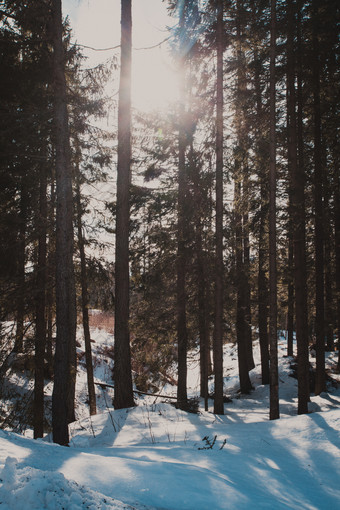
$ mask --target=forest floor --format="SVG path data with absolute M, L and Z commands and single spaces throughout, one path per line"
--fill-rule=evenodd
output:
M 297 381 L 292 375 L 291 358 L 285 357 L 286 341 L 282 335 L 279 340 L 280 420 L 269 421 L 269 388 L 261 385 L 259 350 L 257 342 L 254 347 L 256 368 L 250 373 L 254 389 L 247 397 L 238 393 L 237 358 L 236 347 L 231 344 L 225 346 L 224 359 L 225 393 L 231 401 L 225 404 L 225 416 L 213 415 L 213 402 L 209 400 L 209 412 L 205 411 L 201 400 L 198 414 L 184 412 L 154 396 L 136 397 L 136 408 L 116 411 L 111 407 L 112 389 L 97 386 L 98 415 L 89 418 L 86 402 L 86 375 L 82 360 L 83 345 L 80 337 L 77 391 L 77 421 L 70 425 L 70 449 L 52 444 L 48 436 L 42 440 L 31 440 L 31 431 L 26 430 L 24 435 L 5 430 L 0 430 L 0 510 L 30 509 L 43 510 L 117 509 L 158 510 L 278 509 L 338 510 L 340 506 L 340 377 L 333 374 L 333 384 L 329 383 L 328 392 L 316 397 L 312 394 L 308 415 L 297 416 Z M 96 381 L 110 384 L 112 364 L 110 355 L 113 339 L 111 329 L 98 327 L 92 329 Z M 199 385 L 199 361 L 197 352 L 191 352 L 189 359 L 189 395 L 197 397 Z M 337 353 L 327 354 L 327 368 L 335 367 Z M 175 387 L 166 384 L 161 391 L 162 395 L 175 395 Z M 46 394 L 52 389 L 47 384 Z

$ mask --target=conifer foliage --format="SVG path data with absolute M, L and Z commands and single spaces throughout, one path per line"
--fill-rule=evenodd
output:
M 115 408 L 134 406 L 133 390 L 156 391 L 165 383 L 177 384 L 177 406 L 190 409 L 187 388 L 187 357 L 192 349 L 200 350 L 201 394 L 206 407 L 221 415 L 225 411 L 223 359 L 223 344 L 233 342 L 238 350 L 240 393 L 252 392 L 253 342 L 259 338 L 263 384 L 270 384 L 270 419 L 280 417 L 277 339 L 279 329 L 288 331 L 287 355 L 296 356 L 298 385 L 298 413 L 308 413 L 309 394 L 326 391 L 325 351 L 339 348 L 340 301 L 339 150 L 339 3 L 335 0 L 269 0 L 170 0 L 165 4 L 176 23 L 169 33 L 172 56 L 179 75 L 179 100 L 166 111 L 148 113 L 131 110 L 131 0 L 121 0 L 121 42 L 117 132 L 109 137 L 89 123 L 91 115 L 99 117 L 104 114 L 101 79 L 82 68 L 79 48 L 71 42 L 70 28 L 62 18 L 60 0 L 22 2 L 9 0 L 0 2 L 0 322 L 0 393 L 5 396 L 6 378 L 19 359 L 34 363 L 33 425 L 35 438 L 46 432 L 44 384 L 53 375 L 53 438 L 58 443 L 68 445 L 68 423 L 75 419 L 76 329 L 78 316 L 83 318 L 88 374 L 90 414 L 96 413 L 88 308 L 94 303 L 115 315 L 114 359 Z M 108 172 L 117 180 L 102 217 L 109 235 L 115 234 L 114 286 L 98 257 L 87 257 L 86 217 L 91 214 L 90 201 L 83 194 L 88 185 L 104 181 Z

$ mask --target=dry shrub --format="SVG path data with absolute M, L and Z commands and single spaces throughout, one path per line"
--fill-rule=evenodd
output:
M 89 314 L 89 321 L 90 327 L 96 329 L 96 328 L 100 330 L 101 329 L 105 330 L 107 333 L 112 334 L 114 333 L 114 315 L 108 312 L 103 312 L 99 311 L 93 312 L 92 313 L 90 309 Z

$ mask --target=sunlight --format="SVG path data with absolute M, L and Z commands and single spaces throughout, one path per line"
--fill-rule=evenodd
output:
M 143 2 L 133 2 L 133 40 L 132 73 L 132 100 L 135 107 L 144 111 L 165 109 L 167 105 L 177 99 L 178 91 L 178 86 L 176 69 L 170 55 L 168 43 L 163 41 L 169 37 L 169 33 L 166 27 L 174 21 L 168 16 L 165 3 L 153 0 L 143 0 Z
M 141 111 L 161 110 L 165 109 L 167 105 L 177 99 L 178 87 L 175 65 L 172 61 L 167 43 L 162 43 L 169 35 L 167 27 L 174 22 L 167 14 L 166 5 L 158 0 L 144 0 L 133 3 L 132 23 L 133 29 L 132 78 L 132 102 L 134 107 Z M 99 49 L 112 48 L 117 49 L 106 51 L 96 51 L 84 48 L 84 52 L 88 58 L 86 66 L 93 67 L 108 60 L 114 56 L 119 57 L 120 31 L 120 2 L 113 2 L 109 0 L 89 0 L 85 1 L 73 0 L 63 0 L 64 15 L 69 14 L 71 23 L 75 38 L 79 44 Z M 113 90 L 118 91 L 118 83 L 114 83 Z
M 170 64 L 170 59 L 166 52 L 160 48 L 149 50 L 134 51 L 132 70 L 132 100 L 135 107 L 144 111 L 165 109 L 169 103 L 176 101 L 178 94 L 178 84 L 177 75 L 174 66 Z

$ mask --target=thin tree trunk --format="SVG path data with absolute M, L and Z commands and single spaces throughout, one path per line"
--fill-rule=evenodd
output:
M 270 40 L 270 174 L 269 179 L 270 183 L 269 200 L 269 301 L 269 334 L 270 356 L 270 420 L 279 418 L 279 399 L 278 376 L 277 324 L 277 274 L 276 251 L 276 147 L 276 75 L 275 71 L 276 51 L 276 0 L 271 0 L 271 17 Z
M 340 178 L 339 155 L 335 152 L 339 150 L 337 146 L 334 149 L 335 153 L 334 157 L 335 173 L 335 187 L 334 191 L 335 203 L 335 207 L 334 211 L 335 217 L 335 248 L 336 270 L 336 310 L 337 318 L 336 323 L 338 343 L 338 363 L 337 367 L 340 372 Z
M 53 19 L 54 73 L 54 104 L 56 159 L 56 194 L 57 198 L 56 211 L 56 316 L 57 330 L 52 408 L 53 441 L 62 445 L 67 445 L 69 441 L 68 428 L 68 423 L 74 419 L 74 403 L 76 368 L 76 310 L 75 289 L 73 265 L 73 204 L 68 121 L 68 117 L 66 97 L 65 62 L 62 37 L 62 23 L 61 0 L 52 0 Z
M 257 156 L 258 166 L 257 171 L 260 183 L 260 207 L 259 228 L 258 251 L 258 318 L 259 338 L 261 357 L 261 368 L 262 384 L 269 384 L 269 359 L 268 336 L 268 283 L 266 273 L 268 243 L 266 233 L 268 226 L 268 188 L 267 184 L 268 178 L 264 155 L 267 151 L 263 139 L 263 132 L 260 127 L 264 117 L 261 95 L 260 80 L 259 57 L 256 51 L 254 55 L 255 67 L 254 73 L 255 83 L 254 82 L 256 98 L 257 126 L 256 130 L 257 142 Z
M 235 221 L 235 235 L 236 251 L 235 255 L 236 261 L 237 295 L 236 326 L 238 353 L 238 361 L 240 388 L 241 393 L 248 394 L 252 388 L 249 376 L 246 335 L 245 324 L 246 326 L 245 315 L 245 278 L 243 264 L 242 227 L 242 217 L 240 213 L 241 191 L 241 185 L 237 178 L 240 177 L 236 175 L 235 178 L 234 197 Z
M 294 354 L 294 350 L 293 346 L 294 344 L 294 299 L 295 295 L 294 288 L 294 254 L 293 231 L 293 227 L 292 224 L 289 228 L 288 253 L 288 293 L 287 316 L 287 355 L 292 357 Z M 292 192 L 290 189 L 290 196 Z
M 18 252 L 17 256 L 18 264 L 18 271 L 17 275 L 18 287 L 16 301 L 17 308 L 16 311 L 16 329 L 15 342 L 13 350 L 15 353 L 19 353 L 23 351 L 24 324 L 25 306 L 25 272 L 26 250 L 26 242 L 27 202 L 28 199 L 26 191 L 21 183 L 20 196 L 19 224 L 18 239 Z
M 319 56 L 318 29 L 319 25 L 318 18 L 320 14 L 317 1 L 313 0 L 312 4 L 313 12 L 313 33 L 312 37 L 313 45 L 313 102 L 314 124 L 314 180 L 315 234 L 315 273 L 316 291 L 315 302 L 316 316 L 315 321 L 316 343 L 316 365 L 315 394 L 317 395 L 326 390 L 325 369 L 325 350 L 324 301 L 324 248 L 323 187 L 322 146 L 321 123 L 320 86 L 320 69 Z
M 94 380 L 93 365 L 91 344 L 88 307 L 89 303 L 88 295 L 87 274 L 86 260 L 85 256 L 84 239 L 82 229 L 82 212 L 80 196 L 80 173 L 79 164 L 77 161 L 76 168 L 76 194 L 77 216 L 78 244 L 81 266 L 81 286 L 82 308 L 83 327 L 85 344 L 85 355 L 87 375 L 87 379 L 90 415 L 96 415 L 96 398 Z
M 324 318 L 324 330 L 325 334 L 326 350 L 330 352 L 334 351 L 334 314 L 335 308 L 332 303 L 335 303 L 333 291 L 333 282 L 334 276 L 332 261 L 334 237 L 333 232 L 331 204 L 332 200 L 332 190 L 334 183 L 332 178 L 329 179 L 323 172 L 324 186 L 324 202 L 325 206 L 324 211 L 324 309 L 325 313 Z M 323 146 L 323 157 L 322 157 L 324 168 L 327 168 L 327 157 Z
M 243 253 L 244 269 L 245 301 L 245 330 L 247 350 L 247 359 L 248 371 L 252 370 L 255 366 L 252 343 L 251 312 L 251 297 L 250 274 L 250 253 L 249 230 L 249 216 L 248 212 L 243 215 Z M 243 180 L 244 192 L 242 201 L 246 207 L 249 203 L 249 195 L 248 168 L 246 171 L 246 175 Z
M 306 249 L 305 242 L 305 196 L 304 192 L 305 180 L 303 160 L 297 158 L 298 140 L 296 109 L 294 41 L 293 36 L 295 32 L 295 15 L 292 0 L 288 0 L 288 7 L 287 75 L 287 88 L 288 134 L 288 158 L 290 166 L 292 187 L 291 191 L 292 205 L 292 216 L 294 259 L 294 278 L 295 296 L 297 353 L 298 373 L 298 414 L 308 413 L 309 389 L 308 330 L 307 301 Z
M 237 84 L 238 96 L 236 100 L 236 130 L 238 147 L 235 159 L 234 194 L 235 228 L 235 248 L 236 270 L 236 289 L 237 293 L 236 312 L 236 328 L 238 352 L 238 360 L 240 387 L 241 393 L 249 393 L 252 387 L 249 376 L 249 365 L 248 352 L 249 335 L 247 330 L 246 317 L 246 297 L 247 285 L 244 258 L 245 254 L 244 249 L 243 214 L 244 206 L 242 192 L 242 185 L 244 185 L 244 170 L 247 151 L 245 139 L 245 127 L 242 97 L 246 88 L 246 81 L 241 40 L 242 2 L 237 0 L 236 32 L 237 42 Z
M 217 0 L 217 27 L 216 31 L 217 43 L 217 82 L 216 111 L 216 242 L 215 255 L 216 259 L 215 266 L 215 315 L 214 340 L 214 371 L 215 381 L 214 404 L 214 413 L 219 414 L 224 414 L 223 391 L 223 276 L 224 272 L 223 257 L 223 43 L 223 1 Z
M 132 45 L 131 41 L 132 31 L 131 0 L 121 0 L 121 62 L 118 113 L 118 149 L 116 235 L 115 284 L 115 309 L 114 378 L 115 384 L 114 405 L 117 409 L 130 407 L 134 406 L 131 361 L 129 322 L 129 237 L 130 203 L 131 155 L 131 53 Z
M 269 384 L 269 361 L 268 338 L 268 293 L 267 289 L 268 283 L 265 268 L 266 261 L 265 238 L 264 227 L 265 229 L 264 213 L 262 209 L 261 212 L 259 238 L 259 259 L 258 282 L 258 316 L 259 338 L 261 357 L 261 370 L 262 384 Z M 261 204 L 263 199 L 263 183 L 261 183 Z
M 196 260 L 197 288 L 198 312 L 198 324 L 200 343 L 200 395 L 205 399 L 205 410 L 208 410 L 208 389 L 209 345 L 209 323 L 208 304 L 206 288 L 206 270 L 205 265 L 202 235 L 202 216 L 203 212 L 202 193 L 200 183 L 200 172 L 199 167 L 194 160 L 193 153 L 193 145 L 191 140 L 190 157 L 190 164 L 193 174 L 194 199 L 195 207 L 195 238 Z
M 185 156 L 186 144 L 186 135 L 184 123 L 185 111 L 184 97 L 185 93 L 185 78 L 184 63 L 185 57 L 181 57 L 180 72 L 180 78 L 181 82 L 180 89 L 180 99 L 182 103 L 180 111 L 181 118 L 179 124 L 179 142 L 178 165 L 178 231 L 177 254 L 177 332 L 178 354 L 178 380 L 177 393 L 178 403 L 180 407 L 185 407 L 187 402 L 187 344 L 188 340 L 186 320 L 186 305 L 187 301 L 186 290 L 186 274 L 187 270 L 186 265 L 186 214 L 187 182 Z
M 296 157 L 297 157 L 296 150 L 296 131 L 294 123 L 295 121 L 295 102 L 293 105 L 291 99 L 292 93 L 289 89 L 290 83 L 287 83 L 287 122 L 288 148 L 288 261 L 287 276 L 288 280 L 287 285 L 288 294 L 287 313 L 287 356 L 294 356 L 294 322 L 295 300 L 294 271 L 294 198 L 293 170 L 292 166 L 297 164 Z M 292 27 L 288 28 L 287 49 L 287 82 L 293 79 L 293 88 L 294 86 L 294 75 L 289 76 L 294 70 L 290 63 L 292 48 L 289 50 L 288 46 L 293 44 L 291 31 Z M 295 136 L 295 140 L 292 140 L 292 131 Z
M 55 220 L 55 208 L 56 204 L 54 175 L 52 170 L 51 185 L 49 207 L 49 221 L 48 244 L 47 275 L 46 301 L 47 315 L 47 327 L 46 350 L 46 355 L 48 366 L 49 374 L 52 379 L 54 370 L 53 366 L 53 331 L 55 314 L 54 307 L 55 300 L 54 297 L 54 285 L 55 277 L 54 279 L 55 263 L 55 233 L 53 227 Z
M 198 291 L 198 311 L 199 315 L 198 319 L 200 343 L 200 372 L 201 376 L 200 391 L 201 397 L 203 397 L 205 402 L 205 410 L 208 411 L 208 400 L 209 394 L 208 387 L 209 365 L 209 355 L 210 351 L 209 344 L 209 331 L 206 294 L 206 281 L 204 259 L 202 244 L 202 238 L 201 233 L 198 233 L 196 238 L 197 254 Z
M 36 327 L 35 350 L 35 375 L 34 398 L 34 438 L 43 437 L 44 427 L 44 365 L 46 338 L 46 291 L 47 269 L 47 181 L 46 170 L 43 166 L 41 170 L 40 181 L 39 206 L 39 215 L 37 223 L 39 231 L 38 242 L 38 258 L 36 272 L 37 295 L 36 296 Z

